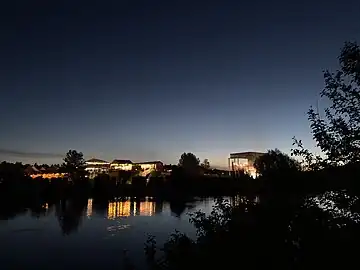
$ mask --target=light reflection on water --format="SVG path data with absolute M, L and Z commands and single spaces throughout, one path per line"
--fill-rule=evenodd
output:
M 105 213 L 105 217 L 109 220 L 115 220 L 119 218 L 134 216 L 147 216 L 149 217 L 160 214 L 165 210 L 170 210 L 170 214 L 179 217 L 184 214 L 183 211 L 191 211 L 201 210 L 208 214 L 212 209 L 215 204 L 215 200 L 212 198 L 198 198 L 190 202 L 168 202 L 158 201 L 151 197 L 146 197 L 139 199 L 128 197 L 124 197 L 107 202 L 107 203 L 94 211 L 93 200 L 92 198 L 87 199 L 87 203 L 84 212 L 78 213 L 79 214 L 90 218 L 97 213 L 101 215 Z M 232 205 L 246 202 L 249 199 L 245 196 L 225 197 Z M 57 205 L 49 205 L 49 203 L 45 203 L 41 205 L 41 212 L 37 214 L 47 216 L 51 211 L 53 207 L 57 208 Z M 71 200 L 70 202 L 65 202 L 65 208 L 72 208 Z M 251 201 L 258 203 L 260 198 L 254 197 Z M 32 209 L 28 209 L 28 211 L 32 211 Z
M 156 214 L 162 212 L 163 203 L 154 201 L 151 197 L 146 197 L 140 201 L 135 200 L 129 197 L 130 198 L 123 198 L 122 200 L 112 201 L 108 203 L 107 208 L 107 219 L 112 220 L 122 217 L 135 216 L 152 216 Z M 93 214 L 93 199 L 91 198 L 87 200 L 86 213 L 87 218 L 91 218 Z M 45 209 L 49 209 L 47 203 Z
M 54 203 L 45 203 L 25 209 L 20 208 L 6 209 L 6 213 L 1 213 L 0 228 L 0 243 L 7 247 L 0 258 L 1 269 L 68 269 L 72 267 L 74 262 L 82 268 L 91 269 L 122 269 L 118 265 L 124 249 L 129 250 L 129 256 L 140 264 L 144 258 L 143 247 L 148 234 L 155 235 L 159 246 L 176 230 L 186 233 L 191 237 L 195 237 L 196 233 L 193 225 L 189 223 L 189 217 L 187 213 L 199 210 L 210 213 L 215 203 L 213 198 L 196 198 L 190 201 L 163 201 L 152 197 L 138 198 L 131 198 L 127 197 L 108 201 L 98 200 L 94 198 L 62 201 Z M 230 203 L 235 204 L 243 199 L 239 198 L 230 198 Z
M 110 202 L 108 205 L 107 218 L 110 219 L 115 219 L 120 217 L 137 216 L 153 216 L 155 213 L 155 209 L 156 203 L 155 201 L 151 201 L 150 198 L 146 197 L 144 201 L 138 201 L 132 200 L 129 198 L 125 201 L 120 201 Z
M 91 197 L 89 200 L 88 198 L 87 208 L 86 215 L 87 217 L 91 217 L 92 215 L 92 203 L 93 199 Z

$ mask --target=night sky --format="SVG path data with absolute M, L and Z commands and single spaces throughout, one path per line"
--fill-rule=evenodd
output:
M 316 105 L 319 93 L 323 87 L 322 69 L 337 69 L 337 57 L 344 42 L 357 39 L 360 35 L 360 1 L 313 1 L 210 1 L 133 1 L 104 1 L 43 1 L 11 1 L 1 8 L 0 75 L 0 160 L 46 163 L 59 163 L 63 155 L 70 149 L 82 151 L 86 158 L 95 157 L 111 161 L 115 158 L 137 161 L 161 160 L 165 163 L 177 163 L 182 152 L 193 152 L 201 159 L 208 158 L 213 166 L 226 166 L 229 152 L 262 151 L 276 147 L 289 154 L 293 135 L 303 140 L 306 146 L 314 150 L 306 114 L 310 105 Z

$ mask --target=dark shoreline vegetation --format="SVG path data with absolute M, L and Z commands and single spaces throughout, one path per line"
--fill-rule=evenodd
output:
M 210 178 L 206 177 L 169 179 L 166 185 L 162 183 L 163 177 L 153 178 L 154 182 L 145 186 L 145 178 L 137 177 L 132 185 L 124 184 L 118 186 L 105 176 L 90 180 L 74 183 L 57 179 L 51 180 L 22 178 L 10 183 L 3 182 L 0 191 L 0 219 L 10 219 L 30 208 L 32 215 L 41 216 L 44 211 L 42 204 L 59 205 L 65 217 L 61 225 L 64 234 L 70 234 L 78 225 L 79 217 L 86 206 L 88 198 L 92 196 L 94 207 L 101 207 L 107 205 L 109 201 L 120 200 L 127 196 L 153 196 L 156 201 L 167 200 L 182 211 L 183 204 L 195 196 L 229 196 L 241 194 L 248 198 L 230 205 L 220 199 L 213 213 L 207 217 L 201 212 L 194 214 L 190 219 L 198 231 L 198 238 L 194 240 L 178 232 L 171 236 L 168 242 L 159 250 L 156 246 L 156 240 L 152 235 L 144 246 L 150 269 L 172 269 L 218 267 L 230 267 L 238 261 L 240 255 L 242 264 L 258 267 L 272 265 L 282 268 L 304 268 L 316 266 L 323 267 L 339 264 L 343 267 L 354 263 L 356 257 L 353 248 L 360 239 L 358 222 L 351 216 L 346 216 L 344 212 L 336 213 L 333 206 L 324 211 L 310 198 L 320 198 L 323 204 L 335 203 L 337 208 L 350 213 L 358 213 L 360 209 L 358 198 L 359 190 L 360 166 L 357 162 L 338 167 L 331 167 L 315 171 L 302 171 L 285 168 L 265 171 L 270 174 L 254 179 L 244 176 L 237 178 Z M 270 159 L 275 157 L 274 152 L 268 152 L 260 162 L 268 163 Z M 276 152 L 276 159 L 284 154 Z M 280 164 L 275 160 L 271 160 L 270 164 Z M 291 168 L 287 163 L 279 165 Z M 259 197 L 256 202 L 249 198 Z M 130 261 L 126 261 L 126 265 L 132 265 Z M 71 204 L 71 209 L 65 206 Z M 138 179 L 141 184 L 136 185 Z
M 152 176 L 149 182 L 144 178 L 132 175 L 130 184 L 126 183 L 129 176 L 120 177 L 121 181 L 113 181 L 104 174 L 92 180 L 85 178 L 84 163 L 81 152 L 69 151 L 62 168 L 69 176 L 70 181 L 62 179 L 50 180 L 31 179 L 24 175 L 21 164 L 2 163 L 0 169 L 0 211 L 2 218 L 10 218 L 26 208 L 36 209 L 43 202 L 54 204 L 60 201 L 66 204 L 67 200 L 74 203 L 76 211 L 81 211 L 87 198 L 91 197 L 96 201 L 105 203 L 118 197 L 127 196 L 152 196 L 159 200 L 170 200 L 179 206 L 183 202 L 196 196 L 209 196 L 220 197 L 211 214 L 207 216 L 201 212 L 194 212 L 190 219 L 197 231 L 197 239 L 192 239 L 180 232 L 175 232 L 164 245 L 157 247 L 156 238 L 150 235 L 144 249 L 149 269 L 226 269 L 249 266 L 253 268 L 267 267 L 280 269 L 349 268 L 357 264 L 357 246 L 360 239 L 360 182 L 360 47 L 355 43 L 346 43 L 339 56 L 340 70 L 334 73 L 324 71 L 325 87 L 320 96 L 329 99 L 330 105 L 323 117 L 312 108 L 307 112 L 313 137 L 322 153 L 322 156 L 315 155 L 305 148 L 300 140 L 295 137 L 291 157 L 275 149 L 256 159 L 254 166 L 260 176 L 254 179 L 244 173 L 236 177 L 212 177 L 199 175 L 199 160 L 190 153 L 183 155 L 177 168 L 167 177 Z M 220 196 L 232 196 L 242 194 L 242 199 L 232 204 L 222 200 Z M 124 260 L 126 269 L 133 269 L 131 261 Z

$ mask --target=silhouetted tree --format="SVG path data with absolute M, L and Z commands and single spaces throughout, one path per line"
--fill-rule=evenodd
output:
M 314 138 L 325 156 L 324 158 L 311 152 L 303 147 L 301 140 L 294 139 L 294 145 L 299 147 L 291 152 L 292 154 L 303 158 L 306 169 L 315 170 L 308 172 L 303 171 L 299 163 L 278 150 L 272 150 L 256 160 L 254 165 L 262 177 L 258 180 L 267 188 L 261 189 L 259 201 L 245 200 L 236 205 L 231 205 L 223 201 L 219 200 L 210 215 L 200 212 L 195 213 L 191 219 L 197 230 L 197 237 L 195 241 L 176 231 L 164 245 L 162 257 L 158 260 L 154 259 L 156 248 L 155 239 L 150 237 L 146 247 L 146 253 L 154 269 L 201 269 L 212 268 L 216 265 L 220 268 L 230 268 L 239 263 L 257 268 L 270 267 L 285 269 L 330 268 L 338 265 L 344 268 L 351 268 L 358 260 L 353 248 L 360 239 L 359 227 L 360 207 L 358 188 L 354 182 L 359 183 L 360 140 L 360 47 L 355 43 L 346 43 L 340 55 L 341 70 L 336 73 L 325 72 L 325 88 L 321 95 L 330 99 L 331 105 L 325 112 L 325 120 L 311 108 L 308 114 Z M 347 185 L 341 185 L 347 178 L 351 179 Z M 284 187 L 283 183 L 288 183 L 283 190 L 277 188 Z M 281 194 L 273 191 L 278 190 L 285 191 Z M 334 186 L 327 183 L 335 181 Z
M 38 167 L 43 168 L 47 169 L 51 167 L 47 164 L 43 164 Z
M 83 153 L 82 152 L 78 152 L 75 150 L 69 150 L 67 153 L 65 159 L 64 157 L 64 162 L 63 167 L 66 172 L 70 174 L 70 176 L 73 181 L 77 181 L 84 177 L 85 173 L 85 161 L 83 157 Z
M 182 213 L 186 210 L 186 202 L 182 200 L 174 200 L 170 201 L 170 209 L 173 214 L 177 217 L 180 217 Z
M 179 167 L 181 167 L 186 174 L 189 174 L 193 175 L 197 173 L 200 162 L 200 160 L 192 153 L 183 153 L 180 158 L 179 161 Z
M 195 167 L 199 165 L 200 161 L 193 153 L 183 153 L 180 158 L 179 161 L 179 166 L 184 168 L 191 167 Z
M 226 201 L 219 199 L 209 216 L 200 211 L 193 213 L 190 220 L 197 230 L 196 241 L 178 232 L 172 235 L 160 250 L 163 251 L 159 260 L 152 255 L 157 254 L 156 239 L 150 236 L 145 246 L 146 255 L 153 269 L 213 269 L 215 265 L 224 269 L 234 267 L 240 260 L 242 264 L 251 265 L 256 269 L 266 267 L 278 267 L 282 269 L 304 269 L 315 265 L 321 268 L 331 268 L 335 263 L 347 268 L 358 260 L 352 245 L 357 243 L 360 235 L 355 221 L 349 221 L 344 225 L 344 218 L 336 218 L 330 213 L 319 207 L 315 203 L 296 201 L 284 201 L 282 205 L 275 207 L 261 200 L 256 202 L 250 199 L 243 198 L 243 200 L 233 205 Z
M 335 166 L 350 163 L 354 163 L 360 161 L 360 49 L 357 43 L 353 42 L 346 42 L 339 57 L 340 69 L 333 73 L 328 70 L 324 72 L 325 87 L 321 92 L 321 97 L 325 97 L 330 102 L 330 106 L 325 109 L 325 116 L 321 117 L 320 113 L 311 107 L 308 113 L 308 117 L 311 124 L 312 133 L 317 145 L 325 156 L 325 160 L 328 165 Z M 300 156 L 307 157 L 309 160 L 309 155 L 303 151 L 301 141 L 294 140 L 294 144 L 298 147 L 299 152 L 295 150 L 294 154 Z M 321 161 L 319 157 L 316 158 Z
M 208 159 L 204 159 L 203 164 L 202 162 L 201 167 L 203 167 L 203 168 L 208 170 L 209 168 L 210 170 L 210 163 Z
M 141 170 L 141 165 L 137 164 L 133 164 L 132 167 L 132 172 L 134 176 L 139 176 L 140 172 L 141 174 L 142 168 Z
M 14 163 L 10 163 L 3 161 L 5 162 L 0 163 L 0 184 L 13 185 L 27 179 L 27 177 L 25 177 L 24 168 L 22 164 L 23 163 L 18 162 Z
M 80 199 L 73 199 L 67 201 L 63 200 L 57 205 L 55 209 L 59 224 L 63 233 L 64 234 L 68 235 L 76 231 L 79 227 L 81 223 L 87 203 L 87 199 L 82 198 Z
M 279 149 L 270 150 L 265 154 L 255 160 L 254 166 L 260 176 L 270 177 L 273 176 L 277 176 L 280 174 L 287 174 L 295 172 L 301 169 L 299 162 L 278 150 Z
M 320 155 L 317 155 L 311 152 L 303 146 L 303 144 L 301 140 L 296 139 L 296 137 L 293 137 L 293 143 L 292 145 L 297 148 L 295 148 L 291 149 L 291 156 L 295 156 L 299 158 L 300 158 L 300 162 L 302 169 L 307 170 L 313 171 L 317 171 L 326 167 L 326 163 Z

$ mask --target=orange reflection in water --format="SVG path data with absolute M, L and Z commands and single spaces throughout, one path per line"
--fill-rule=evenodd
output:
M 145 202 L 140 202 L 140 215 L 143 216 L 150 216 L 154 215 L 155 211 L 155 203 L 151 201 L 143 201 Z
M 92 215 L 92 203 L 93 199 L 88 199 L 87 209 L 86 211 L 86 215 L 87 217 L 91 217 Z
M 130 201 L 127 201 L 123 202 L 119 201 L 117 202 L 110 202 L 108 206 L 108 219 L 114 219 L 118 217 L 123 217 L 130 216 L 131 206 L 131 205 Z
M 155 214 L 155 202 L 145 200 L 147 201 L 124 201 L 110 202 L 108 205 L 108 209 L 107 218 L 110 219 L 115 219 L 119 217 L 135 216 L 139 215 L 140 216 L 151 216 Z

